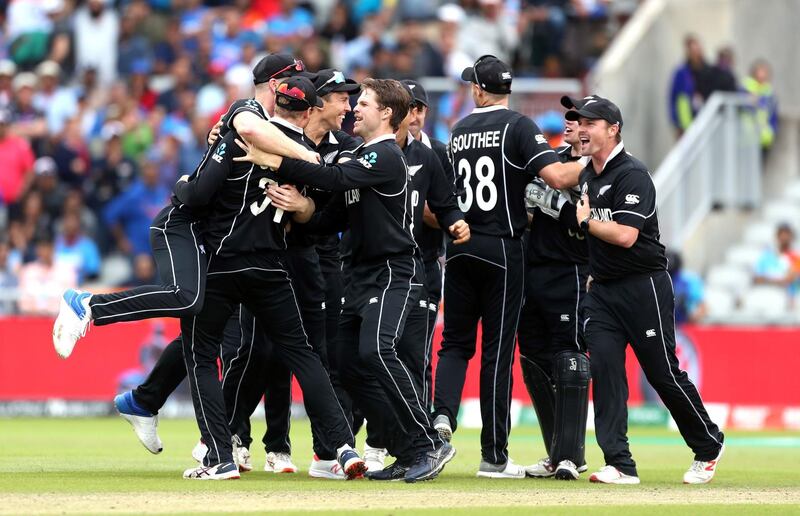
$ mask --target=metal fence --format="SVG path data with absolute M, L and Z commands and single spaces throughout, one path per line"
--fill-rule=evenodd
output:
M 690 127 L 668 154 L 654 174 L 662 242 L 669 248 L 680 249 L 714 207 L 739 208 L 756 208 L 761 202 L 762 168 L 761 151 L 752 102 L 748 96 L 742 94 L 717 92 L 713 94 Z

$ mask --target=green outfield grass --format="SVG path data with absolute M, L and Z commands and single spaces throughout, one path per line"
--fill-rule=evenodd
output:
M 138 443 L 129 425 L 119 418 L 96 419 L 0 419 L 0 513 L 124 513 L 279 512 L 364 511 L 377 514 L 435 514 L 447 508 L 447 514 L 486 514 L 490 508 L 500 514 L 529 514 L 535 509 L 548 514 L 574 513 L 576 509 L 594 514 L 646 513 L 665 514 L 727 514 L 800 513 L 800 433 L 750 432 L 728 432 L 727 451 L 713 484 L 702 486 L 682 486 L 681 477 L 693 458 L 677 433 L 645 428 L 631 428 L 631 442 L 642 482 L 641 486 L 601 486 L 588 483 L 588 475 L 576 482 L 531 479 L 494 481 L 474 478 L 480 458 L 478 430 L 459 430 L 453 442 L 459 453 L 437 480 L 415 485 L 363 481 L 341 482 L 311 479 L 306 475 L 311 453 L 309 426 L 304 420 L 292 425 L 293 456 L 301 471 L 298 475 L 277 475 L 263 472 L 264 454 L 259 446 L 253 453 L 255 470 L 238 481 L 204 482 L 182 480 L 180 472 L 194 464 L 189 454 L 198 436 L 193 420 L 163 420 L 159 429 L 166 450 L 158 456 L 151 455 Z M 511 456 L 519 464 L 533 463 L 541 457 L 544 448 L 536 428 L 516 428 L 511 436 Z M 591 471 L 603 464 L 592 434 L 587 437 L 587 458 Z M 254 422 L 254 435 L 260 438 L 264 423 Z

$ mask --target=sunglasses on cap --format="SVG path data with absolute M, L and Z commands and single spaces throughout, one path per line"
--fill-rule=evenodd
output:
M 295 71 L 300 72 L 305 71 L 305 66 L 302 60 L 294 59 L 293 63 L 292 63 L 281 69 L 272 74 L 268 79 L 272 79 L 286 71 L 294 68 Z
M 304 102 L 310 107 L 313 107 L 309 101 L 307 100 L 306 95 L 301 89 L 295 86 L 289 87 L 287 83 L 283 83 L 278 86 L 277 91 L 278 93 L 299 101 Z
M 341 84 L 347 82 L 342 72 L 338 71 L 334 71 L 332 77 L 327 80 L 323 84 L 316 88 L 316 90 L 318 93 L 328 85 L 332 83 L 335 84 Z

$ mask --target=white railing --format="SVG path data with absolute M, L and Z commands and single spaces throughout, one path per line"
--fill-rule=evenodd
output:
M 717 92 L 713 94 L 690 126 L 657 169 L 653 177 L 656 189 L 662 242 L 669 248 L 680 249 L 693 232 L 714 207 L 737 208 L 755 208 L 760 204 L 762 177 L 761 151 L 752 102 L 746 94 Z

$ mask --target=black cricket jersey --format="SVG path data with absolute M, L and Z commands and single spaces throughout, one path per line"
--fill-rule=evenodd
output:
M 351 151 L 363 142 L 361 138 L 352 136 L 341 130 L 326 133 L 320 142 L 315 148 L 324 163 L 328 165 L 336 163 L 340 154 L 345 151 Z M 320 266 L 323 271 L 332 272 L 340 270 L 340 240 L 338 234 L 330 234 L 328 235 L 317 235 L 313 236 L 317 252 L 320 258 Z M 316 209 L 321 211 L 334 195 L 331 191 L 324 194 L 319 189 L 319 199 L 315 197 Z
M 421 249 L 423 256 L 423 261 L 427 262 L 433 260 L 437 259 L 444 254 L 445 231 L 423 224 L 421 234 L 416 238 L 417 242 Z M 434 152 L 440 163 L 443 171 L 447 180 L 449 189 L 455 194 L 455 179 L 453 169 L 449 161 L 447 154 L 447 148 L 444 143 L 436 139 L 431 138 L 424 132 L 421 133 L 420 143 L 429 148 Z
M 413 255 L 417 248 L 411 232 L 412 218 L 410 189 L 408 185 L 408 173 L 404 155 L 395 142 L 394 135 L 389 134 L 378 137 L 356 148 L 351 154 L 351 159 L 331 165 L 317 165 L 293 159 L 284 159 L 277 173 L 286 181 L 296 181 L 325 190 L 340 192 L 321 211 L 316 213 L 310 222 L 318 232 L 333 232 L 349 226 L 351 234 L 352 265 L 367 262 L 373 262 L 399 255 Z
M 659 241 L 660 235 L 656 210 L 656 194 L 654 185 L 646 166 L 638 160 L 626 153 L 621 142 L 615 147 L 600 174 L 596 174 L 591 161 L 581 173 L 579 181 L 582 193 L 588 193 L 592 220 L 611 221 L 639 229 L 639 235 L 633 246 L 628 249 L 605 242 L 591 234 L 587 236 L 590 273 L 595 281 L 611 280 L 637 274 L 666 270 L 667 262 L 664 246 Z
M 289 215 L 284 215 L 280 223 L 273 222 L 277 210 L 265 195 L 267 185 L 279 182 L 280 177 L 274 171 L 262 168 L 251 163 L 231 161 L 230 171 L 218 191 L 205 221 L 204 234 L 206 244 L 213 255 L 228 257 L 240 254 L 261 251 L 282 251 L 286 249 L 285 225 Z M 220 145 L 225 144 L 226 152 L 231 158 L 245 154 L 233 140 L 239 137 L 232 125 L 233 116 L 243 111 L 250 111 L 267 120 L 268 116 L 259 103 L 251 98 L 233 103 L 225 117 L 225 123 L 221 132 L 221 140 Z
M 305 135 L 303 129 L 282 118 L 274 116 L 270 120 L 274 125 L 286 135 L 289 139 L 310 150 L 313 148 L 313 145 Z M 314 245 L 314 239 L 305 229 L 303 224 L 299 224 L 292 222 L 291 228 L 286 235 L 286 243 L 289 248 L 299 248 L 310 247 Z M 323 202 L 323 195 L 326 199 L 329 196 L 327 192 L 322 192 L 318 189 L 305 187 L 305 185 L 294 183 L 294 186 L 299 190 L 302 195 L 312 198 L 315 202 Z M 279 184 L 291 183 L 281 178 Z M 285 214 L 284 217 L 291 217 L 291 214 Z
M 464 211 L 472 233 L 497 237 L 520 238 L 529 224 L 524 199 L 525 188 L 532 175 L 537 175 L 542 168 L 558 161 L 557 155 L 537 126 L 530 118 L 500 105 L 477 108 L 453 127 L 449 143 L 450 160 L 462 193 L 458 199 L 459 207 Z
M 562 207 L 560 219 L 555 219 L 535 207 L 533 211 L 533 219 L 531 224 L 527 250 L 528 263 L 532 265 L 541 265 L 555 262 L 570 264 L 588 264 L 588 250 L 585 236 L 577 227 L 575 220 L 575 202 L 580 198 L 579 187 L 566 191 L 562 191 L 562 195 L 569 195 L 570 201 Z M 571 146 L 567 145 L 557 149 L 558 158 L 563 162 L 577 161 L 580 157 L 571 156 Z
M 413 234 L 421 250 L 423 261 L 434 260 L 438 258 L 442 245 L 442 229 L 431 228 L 437 236 L 430 246 L 426 246 L 423 241 L 426 227 L 423 219 L 425 202 L 436 217 L 441 227 L 446 228 L 465 217 L 458 207 L 454 193 L 451 186 L 446 177 L 440 161 L 434 151 L 415 139 L 410 134 L 406 144 L 402 149 L 408 166 L 408 173 L 412 188 L 411 197 L 413 212 Z

